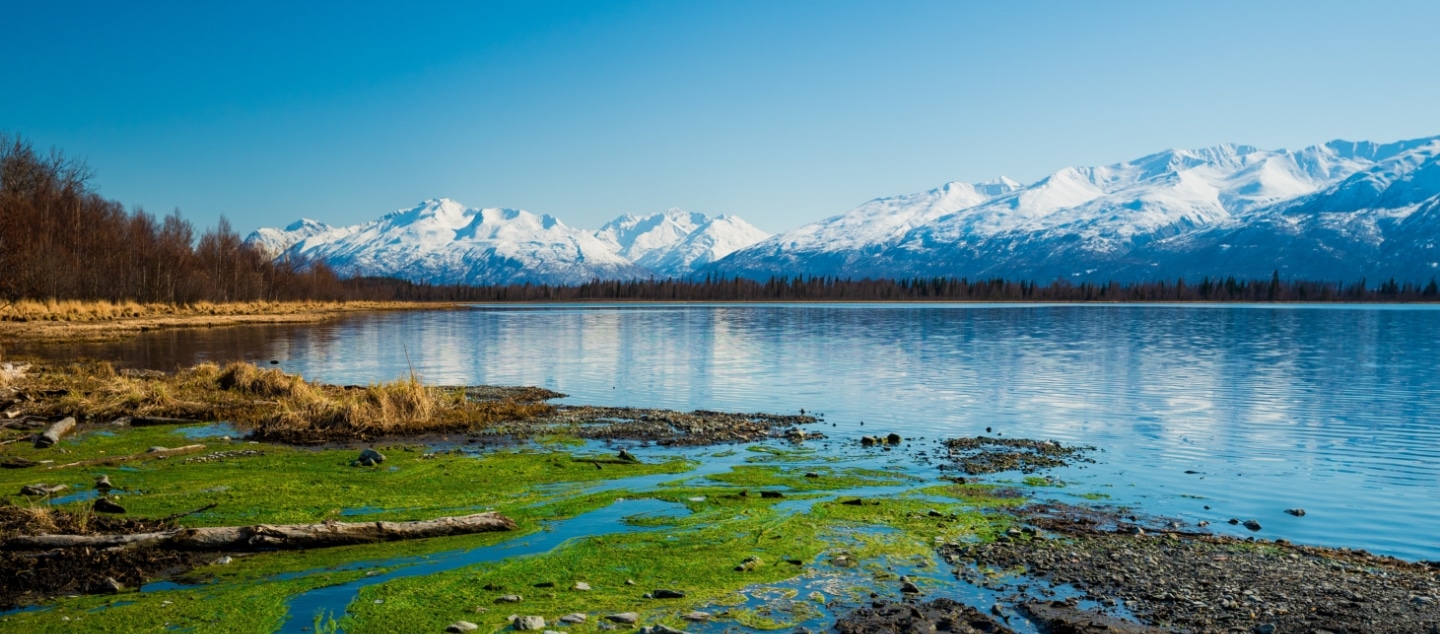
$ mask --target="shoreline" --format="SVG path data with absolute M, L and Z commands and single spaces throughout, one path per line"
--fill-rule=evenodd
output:
M 808 427 L 824 420 L 777 416 L 562 406 L 553 413 L 510 423 L 303 446 L 244 437 L 244 426 L 159 418 L 165 411 L 130 412 L 128 421 L 93 415 L 51 449 L 32 449 L 23 441 L 64 411 L 44 406 L 61 395 L 22 376 L 8 391 L 0 456 L 10 463 L 0 476 L 13 505 L 20 486 L 67 484 L 67 490 L 9 507 L 7 535 L 57 531 L 42 524 L 15 524 L 37 509 L 49 509 L 59 532 L 121 526 L 89 509 L 100 494 L 89 481 L 105 474 L 122 493 L 107 493 L 136 516 L 158 518 L 193 511 L 178 521 L 187 528 L 343 520 L 428 520 L 494 508 L 517 522 L 518 531 L 296 552 L 222 552 L 178 557 L 165 551 L 132 551 L 124 559 L 11 552 L 0 559 L 8 571 L 64 564 L 70 572 L 33 575 L 61 585 L 81 574 L 81 586 L 57 586 L 52 600 L 9 593 L 6 602 L 42 606 L 37 611 L 0 613 L 0 618 L 41 630 L 60 627 L 60 614 L 134 625 L 162 599 L 202 619 L 207 603 L 178 600 L 201 591 L 222 607 L 283 575 L 281 601 L 259 611 L 257 629 L 296 631 L 311 615 L 290 613 L 290 598 L 337 584 L 356 586 L 355 599 L 333 611 L 349 632 L 403 625 L 414 631 L 437 631 L 458 619 L 504 629 L 504 613 L 529 614 L 552 623 L 562 615 L 585 613 L 590 620 L 564 627 L 582 633 L 607 616 L 635 611 L 639 622 L 684 630 L 690 610 L 745 627 L 801 627 L 851 619 L 852 631 L 884 631 L 918 605 L 942 619 L 955 617 L 934 601 L 983 590 L 997 633 L 1048 617 L 1070 625 L 1110 618 L 1112 631 L 1298 631 L 1314 631 L 1317 606 L 1340 599 L 1363 607 L 1317 617 L 1355 632 L 1419 631 L 1440 620 L 1440 567 L 1348 550 L 1208 534 L 1202 527 L 1100 506 L 1044 505 L 1045 487 L 1015 481 L 1021 475 L 1087 460 L 1088 448 L 1021 439 L 951 438 L 934 457 L 951 466 L 937 483 L 895 467 L 926 454 L 930 446 L 892 436 L 832 441 Z M 475 548 L 487 553 L 542 528 L 593 512 L 616 514 L 616 532 L 576 534 L 578 540 L 525 558 L 466 568 L 463 558 L 432 573 L 390 578 L 388 570 L 406 570 L 405 557 Z M 560 395 L 530 388 L 458 388 L 480 399 L 551 399 Z M 629 516 L 620 500 L 647 500 L 685 513 Z M 66 529 L 64 512 L 105 520 L 90 528 Z M 172 589 L 136 592 L 130 589 L 157 580 L 180 582 Z M 808 598 L 809 578 L 823 581 L 822 601 Z M 181 444 L 206 446 L 181 454 L 152 451 Z M 682 597 L 656 602 L 654 588 L 676 590 Z M 375 568 L 346 569 L 353 561 L 376 561 Z M 125 520 L 154 531 L 158 520 Z M 164 381 L 157 372 L 126 380 Z M 120 591 L 100 582 L 119 574 Z M 382 455 L 367 464 L 362 447 Z M 737 436 L 737 423 L 760 424 Z M 439 601 L 455 609 L 416 608 Z M 582 582 L 596 591 L 565 590 Z
M 163 305 L 111 304 L 107 302 L 56 302 L 54 310 L 45 310 L 45 304 L 32 301 L 29 313 L 15 312 L 14 306 L 0 311 L 0 345 L 19 342 L 40 343 L 98 342 L 119 340 L 154 330 L 221 327 L 245 325 L 282 325 L 316 323 L 355 313 L 412 310 L 451 310 L 461 307 L 463 303 L 451 302 L 255 302 L 223 304 L 199 304 L 187 306 Z

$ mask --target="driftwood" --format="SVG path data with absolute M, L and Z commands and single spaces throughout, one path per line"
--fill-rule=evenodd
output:
M 193 424 L 199 422 L 195 420 L 175 418 L 146 416 L 134 416 L 129 419 L 130 426 L 137 427 L 175 425 L 182 425 Z
M 48 448 L 58 443 L 61 437 L 73 430 L 76 424 L 75 418 L 71 417 L 67 417 L 51 425 L 35 439 L 34 444 L 35 448 Z
M 207 447 L 202 444 L 194 444 L 175 448 L 157 448 L 142 453 L 85 460 L 47 467 L 47 470 L 60 469 L 79 466 L 110 466 L 124 462 L 142 459 L 156 459 L 199 452 Z
M 495 511 L 458 517 L 446 517 L 422 521 L 349 523 L 335 522 L 301 525 L 256 525 L 252 526 L 187 528 L 149 533 L 100 535 L 45 535 L 12 537 L 0 543 L 0 549 L 13 551 L 45 550 L 59 548 L 130 548 L 151 547 L 191 551 L 230 551 L 316 548 L 514 530 L 518 524 Z

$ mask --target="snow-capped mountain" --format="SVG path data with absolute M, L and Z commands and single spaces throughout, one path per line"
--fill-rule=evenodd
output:
M 338 228 L 304 219 L 283 229 L 263 228 L 252 233 L 245 241 L 272 258 L 289 258 L 299 262 L 323 261 L 344 276 L 389 276 L 430 283 L 467 284 L 549 283 L 572 284 L 597 279 L 630 279 L 687 275 L 693 265 L 704 265 L 769 236 L 737 218 L 709 216 L 675 210 L 650 216 L 623 216 L 596 232 L 569 227 L 554 217 L 512 209 L 472 209 L 448 199 L 434 199 L 361 225 Z
M 684 277 L 699 267 L 720 259 L 739 249 L 763 240 L 769 235 L 737 217 L 723 215 L 714 217 L 678 209 L 672 209 L 664 213 L 641 216 L 627 214 L 604 225 L 595 236 L 609 244 L 621 255 L 663 277 Z
M 707 271 L 758 278 L 798 274 L 860 277 L 956 276 L 1034 279 L 1135 280 L 1211 276 L 1268 277 L 1275 269 L 1292 278 L 1351 279 L 1394 275 L 1398 279 L 1428 279 L 1437 255 L 1427 245 L 1440 239 L 1433 220 L 1440 181 L 1434 163 L 1440 137 L 1380 145 L 1337 141 L 1296 151 L 1268 151 L 1241 145 L 1223 145 L 1200 150 L 1172 150 L 1109 166 L 1063 169 L 1027 187 L 1006 179 L 979 185 L 954 183 L 920 194 L 873 200 L 847 213 L 771 237 L 707 267 Z

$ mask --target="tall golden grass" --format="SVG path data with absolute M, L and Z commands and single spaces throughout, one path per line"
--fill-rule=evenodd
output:
M 104 421 L 126 416 L 158 416 L 202 420 L 229 420 L 251 431 L 256 437 L 295 443 L 309 443 L 479 429 L 495 423 L 526 420 L 551 413 L 554 407 L 544 403 L 511 400 L 479 401 L 468 398 L 463 389 L 426 386 L 413 376 L 393 382 L 350 388 L 306 382 L 302 377 L 241 362 L 221 366 L 207 362 L 167 376 L 142 376 L 116 372 L 109 362 L 91 362 L 58 368 L 46 368 L 23 379 L 25 387 L 64 395 L 30 404 L 31 413 L 54 416 L 67 415 Z

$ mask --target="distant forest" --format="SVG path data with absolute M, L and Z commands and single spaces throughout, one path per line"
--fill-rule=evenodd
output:
M 0 133 L 0 304 L 24 299 L 97 300 L 185 304 L 203 301 L 366 300 L 492 302 L 643 301 L 1005 301 L 1058 302 L 1440 302 L 1440 290 L 1434 280 L 1423 286 L 1390 280 L 1373 287 L 1364 280 L 1338 282 L 1281 280 L 1277 273 L 1267 280 L 1207 279 L 1103 284 L 1058 280 L 1045 284 L 1001 279 L 973 280 L 956 277 L 890 280 L 856 280 L 831 277 L 773 278 L 767 281 L 717 277 L 687 280 L 594 281 L 577 285 L 524 284 L 496 286 L 431 285 L 386 278 L 341 278 L 322 263 L 273 262 L 248 247 L 223 217 L 217 225 L 200 233 L 176 211 L 161 218 L 140 209 L 127 210 L 120 202 L 104 199 L 90 185 L 91 173 L 83 163 L 55 151 L 43 155 L 21 138 Z

